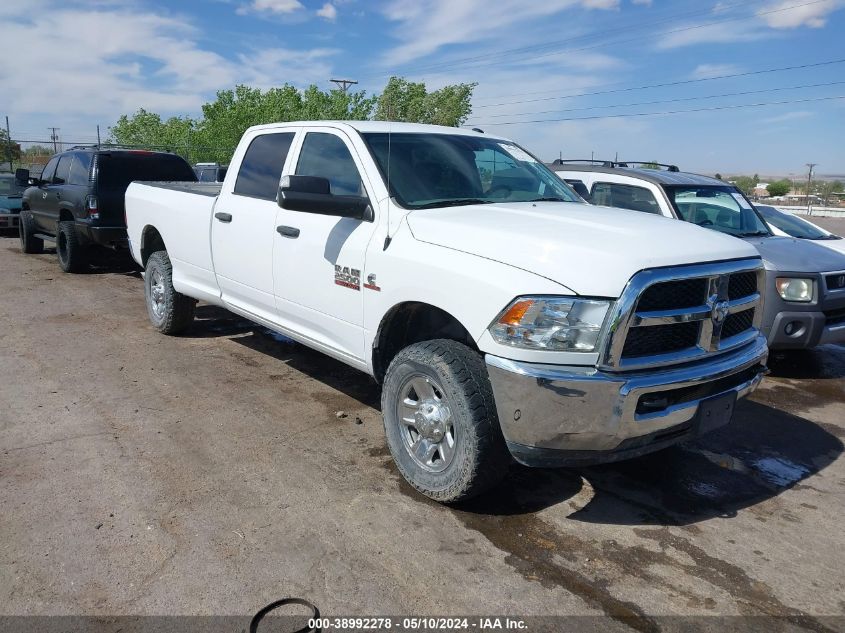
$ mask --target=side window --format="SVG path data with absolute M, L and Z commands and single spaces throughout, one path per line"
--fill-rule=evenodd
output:
M 616 207 L 656 214 L 660 214 L 659 206 L 653 194 L 647 188 L 615 183 L 594 183 L 592 191 L 592 202 L 597 205 Z
M 233 193 L 272 201 L 276 199 L 282 171 L 288 153 L 295 134 L 291 132 L 260 135 L 253 139 L 248 148 L 240 167 Z
M 71 165 L 68 183 L 74 185 L 88 185 L 91 157 L 91 155 L 85 152 L 74 153 L 74 159 Z
M 363 195 L 364 191 L 360 175 L 356 165 L 344 141 L 339 137 L 333 134 L 326 133 L 308 132 L 305 137 L 296 170 L 296 175 L 322 176 L 329 179 L 332 194 L 341 195 Z
M 573 179 L 567 179 L 566 181 L 575 192 L 579 195 L 585 200 L 592 203 L 592 197 L 589 191 L 586 186 L 581 180 Z
M 54 179 L 54 184 L 60 185 L 68 182 L 71 164 L 73 158 L 73 154 L 63 154 L 59 160 Z
M 200 172 L 199 179 L 200 182 L 215 182 L 215 175 L 216 169 L 204 169 Z
M 52 184 L 54 175 L 55 175 L 56 167 L 59 161 L 59 156 L 55 156 L 49 161 L 43 170 L 40 178 L 48 184 Z

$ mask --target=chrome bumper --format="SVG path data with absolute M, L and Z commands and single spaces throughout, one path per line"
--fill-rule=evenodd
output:
M 502 430 L 511 452 L 517 460 L 528 465 L 561 465 L 613 461 L 660 449 L 712 428 L 698 420 L 701 403 L 722 396 L 732 412 L 733 395 L 738 398 L 753 392 L 767 371 L 765 364 L 768 354 L 765 337 L 760 335 L 749 345 L 714 359 L 674 368 L 660 368 L 648 371 L 618 373 L 604 372 L 592 367 L 547 365 L 519 362 L 488 355 L 486 361 Z

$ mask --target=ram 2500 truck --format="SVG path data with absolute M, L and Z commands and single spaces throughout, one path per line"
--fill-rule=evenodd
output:
M 611 461 L 657 450 L 729 422 L 737 399 L 757 387 L 766 369 L 767 346 L 760 332 L 762 263 L 751 244 L 688 224 L 612 208 L 599 215 L 537 159 L 511 141 L 462 129 L 378 122 L 300 122 L 251 127 L 243 136 L 223 183 L 132 183 L 125 198 L 131 254 L 145 270 L 146 303 L 151 324 L 167 335 L 189 328 L 197 299 L 219 305 L 370 374 L 382 384 L 382 410 L 388 447 L 401 473 L 419 492 L 448 503 L 480 493 L 503 477 L 512 458 L 532 466 L 571 465 Z

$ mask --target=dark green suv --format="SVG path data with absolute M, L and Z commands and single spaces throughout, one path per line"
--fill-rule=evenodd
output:
M 31 183 L 23 195 L 20 219 L 21 250 L 26 253 L 40 253 L 43 248 L 43 239 L 55 241 L 60 267 L 66 272 L 82 272 L 87 269 L 93 246 L 122 248 L 127 246 L 124 200 L 126 190 L 132 181 L 197 181 L 194 171 L 184 159 L 172 153 L 141 150 L 87 147 L 68 150 L 53 156 L 38 178 L 31 178 L 26 170 L 17 170 L 16 176 Z

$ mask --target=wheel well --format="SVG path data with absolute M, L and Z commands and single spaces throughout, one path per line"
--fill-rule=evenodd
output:
M 166 247 L 162 237 L 155 227 L 147 226 L 143 231 L 141 243 L 141 252 L 142 264 L 145 268 L 148 259 L 154 252 L 161 251 L 166 251 Z
M 68 221 L 74 221 L 74 217 L 71 211 L 67 209 L 61 209 L 59 216 L 59 222 Z
M 475 342 L 464 326 L 452 315 L 437 307 L 421 302 L 406 302 L 393 307 L 383 318 L 376 336 L 373 352 L 373 367 L 376 380 L 381 382 L 391 361 L 400 350 L 414 343 L 439 338 L 454 340 L 465 344 L 471 348 L 477 350 Z

